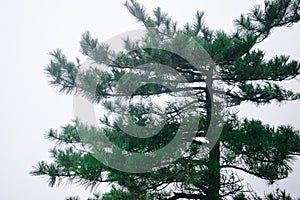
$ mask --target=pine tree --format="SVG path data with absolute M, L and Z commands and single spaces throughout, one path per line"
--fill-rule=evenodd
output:
M 266 39 L 276 27 L 292 26 L 300 20 L 300 0 L 266 0 L 263 6 L 255 6 L 249 13 L 241 15 L 235 22 L 235 30 L 231 33 L 210 29 L 204 22 L 204 12 L 197 11 L 193 23 L 187 23 L 181 29 L 167 14 L 156 8 L 151 16 L 147 14 L 146 9 L 136 1 L 130 0 L 124 3 L 128 10 L 147 30 L 146 36 L 138 41 L 124 40 L 125 51 L 119 53 L 113 52 L 107 44 L 101 43 L 88 32 L 83 34 L 81 42 L 81 53 L 97 64 L 106 67 L 102 70 L 92 66 L 83 72 L 79 59 L 75 62 L 68 61 L 65 55 L 59 50 L 51 52 L 52 60 L 45 70 L 51 79 L 50 84 L 59 88 L 60 92 L 81 95 L 91 102 L 102 105 L 110 113 L 118 113 L 123 108 L 116 99 L 129 96 L 119 91 L 118 82 L 123 81 L 123 85 L 129 85 L 143 77 L 152 77 L 151 69 L 160 70 L 161 65 L 169 66 L 178 72 L 178 76 L 171 73 L 155 74 L 155 80 L 165 85 L 149 83 L 139 86 L 130 96 L 129 115 L 112 118 L 106 113 L 100 120 L 101 128 L 88 126 L 77 119 L 59 131 L 51 129 L 47 136 L 58 144 L 51 151 L 53 163 L 39 162 L 31 174 L 35 176 L 48 176 L 50 187 L 64 180 L 94 188 L 103 183 L 113 183 L 113 188 L 110 193 L 105 194 L 101 199 L 199 199 L 216 200 L 228 197 L 242 198 L 247 191 L 238 172 L 244 172 L 265 180 L 272 184 L 276 181 L 287 178 L 292 169 L 290 164 L 300 153 L 300 133 L 291 126 L 279 126 L 275 128 L 254 119 L 239 119 L 234 111 L 242 102 L 253 103 L 257 105 L 298 100 L 300 95 L 283 87 L 280 83 L 296 78 L 300 72 L 299 62 L 282 55 L 267 60 L 263 51 L 258 49 L 256 45 Z M 183 141 L 182 147 L 189 146 L 182 156 L 169 162 L 168 165 L 143 173 L 125 172 L 106 165 L 114 162 L 120 167 L 132 166 L 132 160 L 121 157 L 107 157 L 105 161 L 97 159 L 94 153 L 105 148 L 101 142 L 97 143 L 100 138 L 107 137 L 117 146 L 129 152 L 144 153 L 154 152 L 171 142 L 183 121 L 193 124 L 189 116 L 197 117 L 197 129 L 191 142 Z M 156 116 L 166 116 L 165 123 L 155 136 L 139 138 L 127 134 L 119 125 L 126 126 L 130 121 L 142 127 L 156 122 L 148 113 L 155 111 Z M 167 49 L 179 49 L 190 41 L 194 41 L 209 54 L 211 60 L 202 59 L 197 65 Z M 168 101 L 164 110 L 151 109 L 153 99 L 167 96 L 177 98 L 184 97 L 188 101 L 191 94 L 196 97 L 195 101 L 186 102 Z M 185 49 L 183 53 L 193 62 L 197 56 L 192 54 L 195 49 Z M 133 134 L 138 135 L 140 130 L 127 126 L 128 130 Z M 214 105 L 221 109 L 222 118 L 215 114 Z M 144 159 L 142 165 L 148 167 L 153 165 Z M 188 125 L 181 128 L 187 132 L 190 130 Z M 215 83 L 222 83 L 222 87 L 215 87 Z M 188 137 L 189 133 L 182 133 L 183 137 Z M 222 130 L 221 135 L 215 134 L 218 130 Z M 112 154 L 118 150 L 110 149 Z M 122 79 L 126 74 L 128 79 Z M 208 146 L 215 143 L 211 148 Z M 96 195 L 95 199 L 101 198 Z

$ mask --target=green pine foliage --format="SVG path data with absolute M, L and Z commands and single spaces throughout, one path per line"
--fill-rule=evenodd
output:
M 141 86 L 131 95 L 132 99 L 139 98 L 148 99 L 165 95 L 173 97 L 184 96 L 187 91 L 197 96 L 197 100 L 185 105 L 177 102 L 167 102 L 166 111 L 158 111 L 157 115 L 166 114 L 166 123 L 155 136 L 146 138 L 137 138 L 128 134 L 117 125 L 121 123 L 125 126 L 129 120 L 142 127 L 148 125 L 151 121 L 149 114 L 151 106 L 150 102 L 138 103 L 132 101 L 129 107 L 129 115 L 125 118 L 111 119 L 109 114 L 105 114 L 100 120 L 101 128 L 89 127 L 76 120 L 58 130 L 51 129 L 46 138 L 55 142 L 55 146 L 50 152 L 53 161 L 49 163 L 44 161 L 39 162 L 31 173 L 35 176 L 47 176 L 51 187 L 64 181 L 97 190 L 97 186 L 103 183 L 113 184 L 112 190 L 105 194 L 96 194 L 89 200 L 132 199 L 195 199 L 218 200 L 232 197 L 236 200 L 256 198 L 254 191 L 248 191 L 242 182 L 239 171 L 246 173 L 267 181 L 271 184 L 279 180 L 287 178 L 292 170 L 292 163 L 300 153 L 300 133 L 291 126 L 279 126 L 275 128 L 254 119 L 239 119 L 232 109 L 244 102 L 253 103 L 257 105 L 298 100 L 300 95 L 283 87 L 281 83 L 296 78 L 300 72 L 299 62 L 283 54 L 267 60 L 264 52 L 258 49 L 256 45 L 266 39 L 276 27 L 292 26 L 300 20 L 300 0 L 266 0 L 263 6 L 255 6 L 249 13 L 241 15 L 235 22 L 235 29 L 230 33 L 211 29 L 204 23 L 204 13 L 198 10 L 192 23 L 186 23 L 182 28 L 158 7 L 149 15 L 144 7 L 135 0 L 128 0 L 124 4 L 130 13 L 150 32 L 139 41 L 123 40 L 126 51 L 118 53 L 112 51 L 108 45 L 93 38 L 89 32 L 84 33 L 81 40 L 81 53 L 96 64 L 106 66 L 106 71 L 92 66 L 83 72 L 80 61 L 70 62 L 59 49 L 50 53 L 52 58 L 45 70 L 50 79 L 50 85 L 57 87 L 60 92 L 68 94 L 79 94 L 95 104 L 101 105 L 110 113 L 118 113 L 122 106 L 111 99 L 117 96 L 117 84 L 126 73 L 128 80 L 123 80 L 126 86 L 144 76 L 151 77 L 151 70 L 138 68 L 141 64 L 156 63 L 170 66 L 189 82 L 182 84 L 180 77 L 169 74 L 156 74 L 156 79 L 168 84 L 182 85 L 174 91 L 167 87 L 150 83 Z M 193 140 L 184 156 L 173 161 L 167 166 L 144 173 L 126 173 L 112 168 L 94 157 L 85 141 L 94 144 L 104 135 L 117 146 L 131 152 L 148 153 L 162 148 L 174 138 L 181 122 L 186 116 L 184 111 L 188 108 L 194 111 L 188 114 L 198 116 L 199 122 L 196 136 L 205 138 L 213 114 L 212 103 L 219 103 L 224 107 L 223 118 L 216 122 L 225 121 L 219 140 L 206 156 L 200 155 L 205 151 L 207 142 Z M 183 35 L 190 37 L 203 47 L 215 63 L 214 67 L 204 64 L 201 72 L 182 57 L 163 49 L 170 47 L 174 48 L 182 43 Z M 265 200 L 286 199 L 293 199 L 287 194 L 280 190 L 265 196 Z M 132 161 L 109 156 L 108 161 L 126 165 Z M 226 87 L 209 90 L 215 81 L 221 81 Z M 98 143 L 95 149 L 104 149 L 105 145 Z M 220 103 L 217 96 L 221 94 L 226 96 Z M 127 127 L 133 133 L 137 134 L 138 130 Z M 193 56 L 191 48 L 185 54 Z M 69 197 L 75 200 L 79 197 Z M 154 49 L 148 46 L 159 47 Z M 216 71 L 220 76 L 215 76 Z M 129 69 L 135 71 L 129 73 Z

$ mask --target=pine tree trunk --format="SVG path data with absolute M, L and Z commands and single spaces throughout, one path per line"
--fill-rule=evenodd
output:
M 206 196 L 206 200 L 219 200 L 220 198 L 219 192 L 220 188 L 220 144 L 218 140 L 215 145 L 211 150 L 209 154 L 207 184 L 208 182 L 208 187 Z M 212 107 L 214 103 L 214 94 L 212 93 L 213 81 L 212 81 L 214 69 L 213 67 L 210 67 L 206 82 L 207 86 L 206 95 L 206 105 L 208 121 L 207 122 L 207 131 L 209 127 L 210 126 L 214 126 L 211 128 L 216 128 L 214 127 L 218 125 L 216 123 L 212 118 Z
M 220 198 L 219 194 L 220 186 L 220 155 L 219 142 L 217 142 L 213 149 L 210 151 L 209 156 L 209 160 L 208 164 L 209 168 L 208 179 L 208 185 L 207 196 L 206 200 L 219 200 Z

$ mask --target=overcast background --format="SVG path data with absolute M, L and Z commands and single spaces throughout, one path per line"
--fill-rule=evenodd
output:
M 76 56 L 80 56 L 79 49 L 79 41 L 82 33 L 88 30 L 102 42 L 120 33 L 141 27 L 127 11 L 120 0 L 28 0 L 24 1 L 18 0 L 0 0 L 0 89 L 1 93 L 0 106 L 0 164 L 0 199 L 11 200 L 24 199 L 37 200 L 42 199 L 46 200 L 63 199 L 68 196 L 74 196 L 78 195 L 84 198 L 88 196 L 89 192 L 80 187 L 62 185 L 58 188 L 48 188 L 46 178 L 32 177 L 28 174 L 39 160 L 49 160 L 48 151 L 53 144 L 43 138 L 49 128 L 57 128 L 68 123 L 73 118 L 72 103 L 72 96 L 66 96 L 58 93 L 57 89 L 49 86 L 47 77 L 44 72 L 44 66 L 48 64 L 50 58 L 48 52 L 59 47 L 72 61 Z M 264 2 L 260 0 L 228 0 L 224 1 L 216 0 L 168 0 L 140 0 L 150 11 L 155 7 L 160 6 L 181 24 L 192 20 L 197 10 L 206 10 L 206 22 L 211 28 L 216 29 L 232 30 L 232 21 L 242 13 L 246 12 L 255 4 Z M 300 129 L 300 102 L 294 102 L 279 106 L 275 104 L 258 108 L 252 105 L 241 107 L 241 116 L 247 116 L 257 118 L 274 125 L 283 124 L 290 124 Z M 270 38 L 263 42 L 258 46 L 266 51 L 268 56 L 279 54 L 289 55 L 293 58 L 300 60 L 300 46 L 299 41 L 300 25 L 298 24 L 290 28 L 281 28 L 276 30 Z M 295 196 L 300 196 L 299 184 L 300 172 L 300 161 L 294 165 L 294 171 L 289 179 L 278 182 L 279 186 L 286 189 Z M 248 177 L 247 181 L 253 183 L 253 188 L 261 194 L 266 190 L 274 189 L 277 185 L 268 187 L 263 180 L 258 180 Z M 299 90 L 299 82 L 295 81 L 288 86 Z

